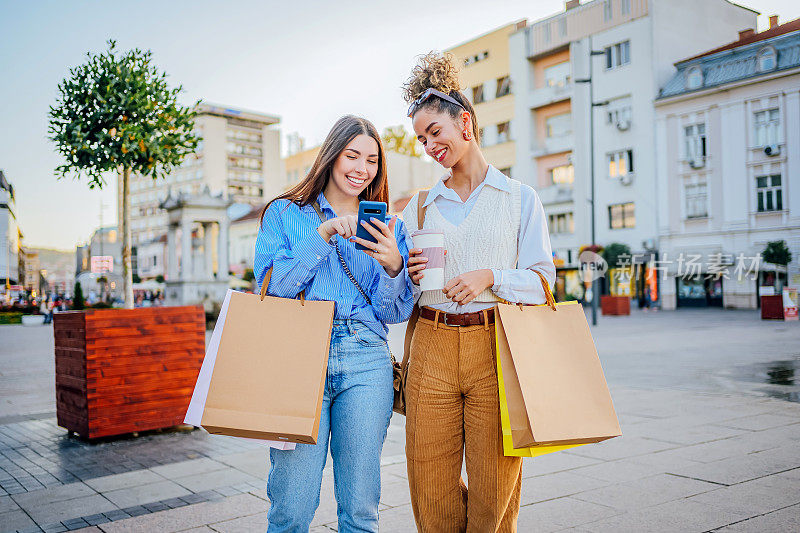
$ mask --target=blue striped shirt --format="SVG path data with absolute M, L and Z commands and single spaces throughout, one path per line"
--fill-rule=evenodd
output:
M 410 248 L 407 233 L 401 219 L 396 222 L 395 234 L 404 265 L 402 272 L 392 279 L 377 261 L 356 248 L 354 244 L 336 235 L 339 248 L 349 269 L 372 301 L 371 307 L 343 271 L 334 247 L 319 235 L 317 229 L 321 222 L 312 205 L 301 207 L 287 200 L 279 200 L 272 203 L 266 212 L 255 244 L 254 271 L 259 287 L 269 269 L 274 268 L 268 286 L 268 294 L 280 297 L 294 298 L 304 289 L 306 299 L 335 301 L 335 318 L 360 320 L 386 340 L 386 324 L 399 323 L 409 319 L 414 302 L 411 281 L 406 268 Z M 321 192 L 317 199 L 322 211 L 328 219 L 337 216 Z

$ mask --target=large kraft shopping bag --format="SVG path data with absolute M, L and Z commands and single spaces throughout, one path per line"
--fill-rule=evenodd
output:
M 556 304 L 546 280 L 538 271 L 548 303 L 544 305 L 526 306 L 498 303 L 496 321 L 498 363 L 502 370 L 504 390 L 506 396 L 512 444 L 515 449 L 544 445 L 564 446 L 598 442 L 622 435 L 604 375 L 582 306 L 571 302 Z
M 497 359 L 497 372 L 499 388 L 499 398 L 501 421 L 503 452 L 504 456 L 515 457 L 535 457 L 583 445 L 582 444 L 560 445 L 543 444 L 519 448 L 514 448 L 508 405 L 508 400 L 504 384 L 504 376 L 500 356 Z M 505 336 L 498 336 L 495 337 L 507 344 Z M 509 353 L 507 345 L 504 347 L 505 353 Z
M 262 283 L 261 295 L 229 291 L 209 346 L 187 414 L 186 423 L 201 426 L 210 433 L 289 443 L 316 444 L 326 375 L 334 310 L 334 302 L 305 300 L 302 294 L 298 300 L 265 296 L 270 271 Z

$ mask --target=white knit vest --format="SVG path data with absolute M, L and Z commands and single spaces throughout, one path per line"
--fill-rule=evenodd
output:
M 484 184 L 471 211 L 460 225 L 456 226 L 444 218 L 433 201 L 427 208 L 423 229 L 439 229 L 445 232 L 445 282 L 465 272 L 482 269 L 511 269 L 516 268 L 518 256 L 518 237 L 521 220 L 521 182 L 509 179 L 510 193 Z M 423 291 L 419 301 L 419 306 L 428 306 L 450 302 L 442 291 Z M 489 287 L 473 301 L 478 302 L 494 302 L 499 300 Z M 414 210 L 413 224 L 416 225 L 416 209 Z M 416 208 L 416 197 L 412 201 Z

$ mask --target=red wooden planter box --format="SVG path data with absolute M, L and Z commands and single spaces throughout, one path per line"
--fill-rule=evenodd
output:
M 626 296 L 619 296 L 603 295 L 601 298 L 601 310 L 603 315 L 630 315 L 630 297 Z
M 54 315 L 55 359 L 55 382 L 58 425 L 89 439 L 174 426 L 182 424 L 205 353 L 205 316 L 202 306 L 183 306 L 134 309 L 103 309 L 58 313 Z
M 777 319 L 784 320 L 783 298 L 781 293 L 778 295 L 761 295 L 761 319 Z

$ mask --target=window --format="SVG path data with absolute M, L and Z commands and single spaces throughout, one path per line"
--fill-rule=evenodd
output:
M 707 217 L 708 213 L 707 208 L 707 184 L 704 182 L 698 182 L 696 183 L 686 183 L 684 187 L 685 206 L 686 218 L 700 218 Z
M 696 124 L 684 128 L 685 132 L 684 142 L 685 156 L 685 160 L 690 162 L 695 161 L 702 161 L 707 156 L 706 147 L 706 141 L 705 124 Z
M 488 58 L 490 53 L 487 51 L 482 52 L 468 57 L 464 59 L 464 63 L 465 67 L 467 67 L 473 64 Z
M 543 28 L 543 32 L 544 38 L 545 43 L 550 43 L 552 39 L 551 25 L 550 23 L 546 23 Z
M 484 102 L 483 86 L 482 84 L 477 86 L 472 87 L 472 103 L 476 104 Z
M 605 48 L 606 64 L 606 69 L 612 69 L 630 63 L 630 44 L 628 40 Z
M 621 12 L 622 16 L 629 15 L 631 11 L 631 0 L 621 0 Z
M 569 212 L 568 213 L 552 214 L 548 216 L 548 221 L 549 233 L 554 234 L 570 234 L 574 233 L 574 224 L 573 213 Z
M 544 69 L 544 84 L 548 87 L 564 87 L 570 82 L 571 74 L 571 70 L 569 61 L 564 61 L 564 62 L 553 65 Z
M 778 134 L 780 122 L 779 109 L 771 109 L 754 113 L 755 137 L 755 145 L 761 147 L 778 143 Z
M 561 37 L 565 37 L 567 34 L 567 19 L 566 17 L 562 17 L 559 21 L 559 33 Z
M 566 185 L 574 183 L 574 168 L 572 164 L 567 164 L 555 167 L 549 170 L 550 179 L 552 184 L 557 185 Z
M 612 5 L 611 0 L 605 0 L 603 5 L 604 21 L 607 21 L 606 22 L 611 20 L 613 16 Z
M 761 49 L 758 53 L 758 68 L 759 72 L 767 72 L 775 69 L 777 65 L 777 55 L 775 49 L 770 46 Z
M 497 98 L 510 94 L 511 90 L 510 89 L 510 80 L 509 76 L 504 76 L 497 79 L 496 99 Z
M 497 124 L 497 144 L 507 142 L 510 140 L 510 122 L 505 122 Z
M 760 212 L 779 211 L 783 209 L 782 200 L 782 196 L 781 175 L 764 176 L 756 177 L 756 189 L 757 211 Z
M 546 118 L 545 122 L 546 136 L 548 138 L 554 138 L 567 136 L 572 134 L 572 128 L 571 113 L 568 112 Z
M 498 170 L 500 171 L 500 172 L 508 177 L 511 177 L 511 173 L 512 169 L 511 167 L 506 167 Z
M 703 76 L 703 72 L 702 68 L 698 66 L 694 66 L 687 70 L 686 77 L 686 85 L 687 89 L 692 90 L 697 89 L 703 86 L 704 81 Z
M 635 227 L 635 211 L 633 202 L 626 203 L 609 205 L 609 219 L 610 229 L 614 229 L 631 228 Z
M 625 176 L 634 171 L 633 162 L 633 154 L 631 149 L 607 154 L 607 160 L 609 168 L 609 177 L 612 178 Z

